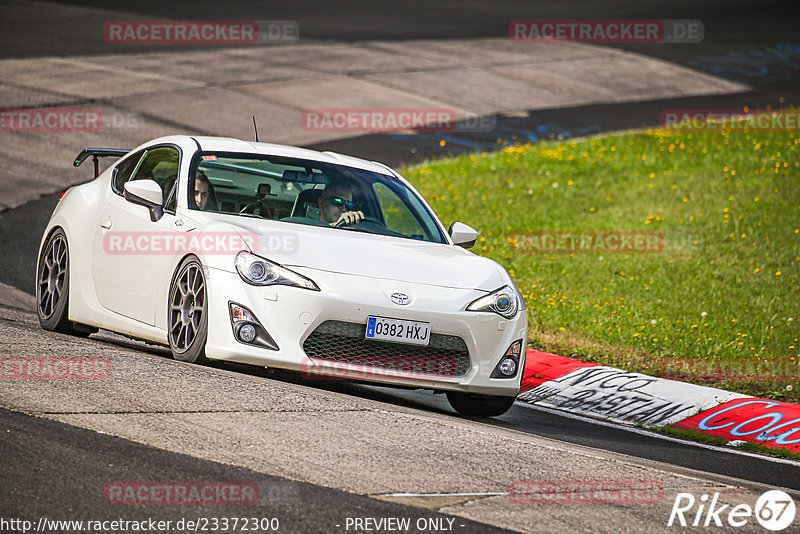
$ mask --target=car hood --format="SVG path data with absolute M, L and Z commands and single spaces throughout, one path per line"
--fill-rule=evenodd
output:
M 492 291 L 505 284 L 503 269 L 496 262 L 473 254 L 460 247 L 378 235 L 344 229 L 308 226 L 297 224 L 255 220 L 238 222 L 233 227 L 246 238 L 254 239 L 253 252 L 287 267 L 301 267 L 353 275 L 448 287 Z

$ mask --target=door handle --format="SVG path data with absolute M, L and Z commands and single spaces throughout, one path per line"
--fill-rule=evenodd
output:
M 111 229 L 112 225 L 112 221 L 109 219 L 100 224 L 101 228 L 106 229 Z

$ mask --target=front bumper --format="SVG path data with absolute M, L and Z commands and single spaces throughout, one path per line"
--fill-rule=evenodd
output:
M 314 280 L 322 291 L 315 291 L 283 286 L 257 287 L 244 283 L 237 273 L 209 268 L 207 274 L 209 328 L 206 354 L 208 358 L 299 371 L 314 377 L 328 377 L 447 391 L 460 391 L 512 397 L 518 393 L 522 374 L 522 360 L 514 378 L 489 378 L 492 372 L 509 346 L 516 340 L 523 340 L 521 361 L 524 357 L 527 319 L 524 309 L 509 321 L 491 312 L 466 312 L 464 307 L 487 292 L 417 284 L 292 267 L 298 272 Z M 431 323 L 432 341 L 426 351 L 417 346 L 363 340 L 364 326 L 371 315 Z M 235 340 L 229 313 L 229 301 L 247 307 L 266 330 L 278 346 L 276 351 Z M 326 343 L 320 341 L 320 334 L 341 334 L 346 342 L 337 344 L 337 351 L 326 352 Z M 401 291 L 411 298 L 407 305 L 396 305 L 390 299 L 390 294 Z M 449 351 L 437 363 L 436 352 L 438 346 Z M 367 354 L 365 347 L 382 348 L 374 354 Z M 460 339 L 466 355 L 458 356 Z

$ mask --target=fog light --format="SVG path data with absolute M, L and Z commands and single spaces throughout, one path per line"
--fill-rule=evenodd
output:
M 505 358 L 501 363 L 499 367 L 500 372 L 507 376 L 511 376 L 515 375 L 517 367 L 517 362 L 512 358 Z
M 255 339 L 256 335 L 256 330 L 254 326 L 250 324 L 244 324 L 239 330 L 239 336 L 242 341 L 247 342 L 251 342 Z
M 521 356 L 523 344 L 523 340 L 519 339 L 511 343 L 490 375 L 490 378 L 499 379 L 508 379 L 515 378 L 524 360 Z
M 229 302 L 229 309 L 233 338 L 240 342 L 251 344 L 273 350 L 279 350 L 279 347 L 264 327 L 250 310 L 245 307 L 233 302 Z

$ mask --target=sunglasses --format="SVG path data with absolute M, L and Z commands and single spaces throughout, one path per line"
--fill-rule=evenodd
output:
M 343 206 L 348 210 L 353 210 L 355 207 L 355 203 L 351 201 L 347 201 L 341 198 L 334 197 L 326 199 L 333 207 L 339 208 Z

